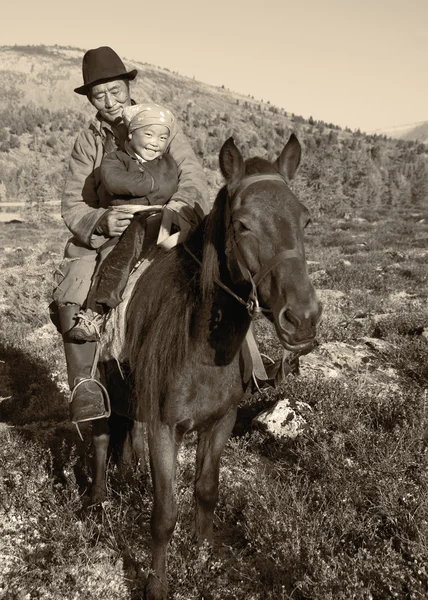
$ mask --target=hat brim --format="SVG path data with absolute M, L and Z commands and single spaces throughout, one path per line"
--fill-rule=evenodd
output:
M 134 80 L 138 73 L 137 69 L 130 70 L 132 71 L 112 76 L 107 78 L 95 80 L 84 85 L 74 89 L 74 92 L 80 95 L 84 95 L 86 96 L 92 87 L 99 84 L 120 79 Z

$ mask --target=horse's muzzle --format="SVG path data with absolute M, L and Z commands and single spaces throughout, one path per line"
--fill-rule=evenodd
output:
M 288 350 L 294 352 L 304 352 L 313 347 L 315 343 L 317 330 L 317 325 L 320 320 L 322 312 L 322 306 L 315 294 L 305 302 L 300 305 L 298 304 L 292 305 L 288 303 L 277 311 L 274 310 L 274 321 L 278 337 L 282 345 Z

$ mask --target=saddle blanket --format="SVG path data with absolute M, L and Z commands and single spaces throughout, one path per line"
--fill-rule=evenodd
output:
M 103 332 L 101 336 L 100 345 L 100 360 L 105 361 L 113 359 L 121 363 L 126 360 L 125 338 L 126 330 L 126 312 L 136 284 L 140 277 L 153 261 L 155 257 L 161 250 L 158 246 L 153 246 L 144 258 L 135 266 L 128 279 L 127 284 L 123 293 L 123 299 L 121 303 L 107 314 Z

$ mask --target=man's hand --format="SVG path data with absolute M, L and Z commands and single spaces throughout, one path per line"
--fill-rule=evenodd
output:
M 107 211 L 97 225 L 95 231 L 107 237 L 117 237 L 121 235 L 129 225 L 131 222 L 133 215 L 122 212 L 116 211 L 114 209 Z

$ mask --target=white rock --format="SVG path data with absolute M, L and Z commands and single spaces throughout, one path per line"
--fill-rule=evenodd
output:
M 330 342 L 323 344 L 312 352 L 299 358 L 299 374 L 303 377 L 322 377 L 332 379 L 342 379 L 353 378 L 364 374 L 365 382 L 383 382 L 388 384 L 398 379 L 398 374 L 393 368 L 381 368 L 375 361 L 377 352 L 381 352 L 391 349 L 392 345 L 382 340 L 368 338 L 360 338 L 362 343 L 350 344 L 343 342 Z
M 272 407 L 256 416 L 253 420 L 253 425 L 258 428 L 268 432 L 273 436 L 280 439 L 294 438 L 301 434 L 306 425 L 306 421 L 300 413 L 300 410 L 311 410 L 309 405 L 300 402 L 295 404 L 295 408 L 291 406 L 290 401 L 285 398 L 279 401 Z
M 326 289 L 321 289 L 316 291 L 318 296 L 321 300 L 326 302 L 331 301 L 335 301 L 340 300 L 345 298 L 346 294 L 343 292 L 338 290 Z
M 366 345 L 370 348 L 379 352 L 384 352 L 393 350 L 395 347 L 394 345 L 381 339 L 368 337 L 364 337 L 360 339 L 362 339 Z

